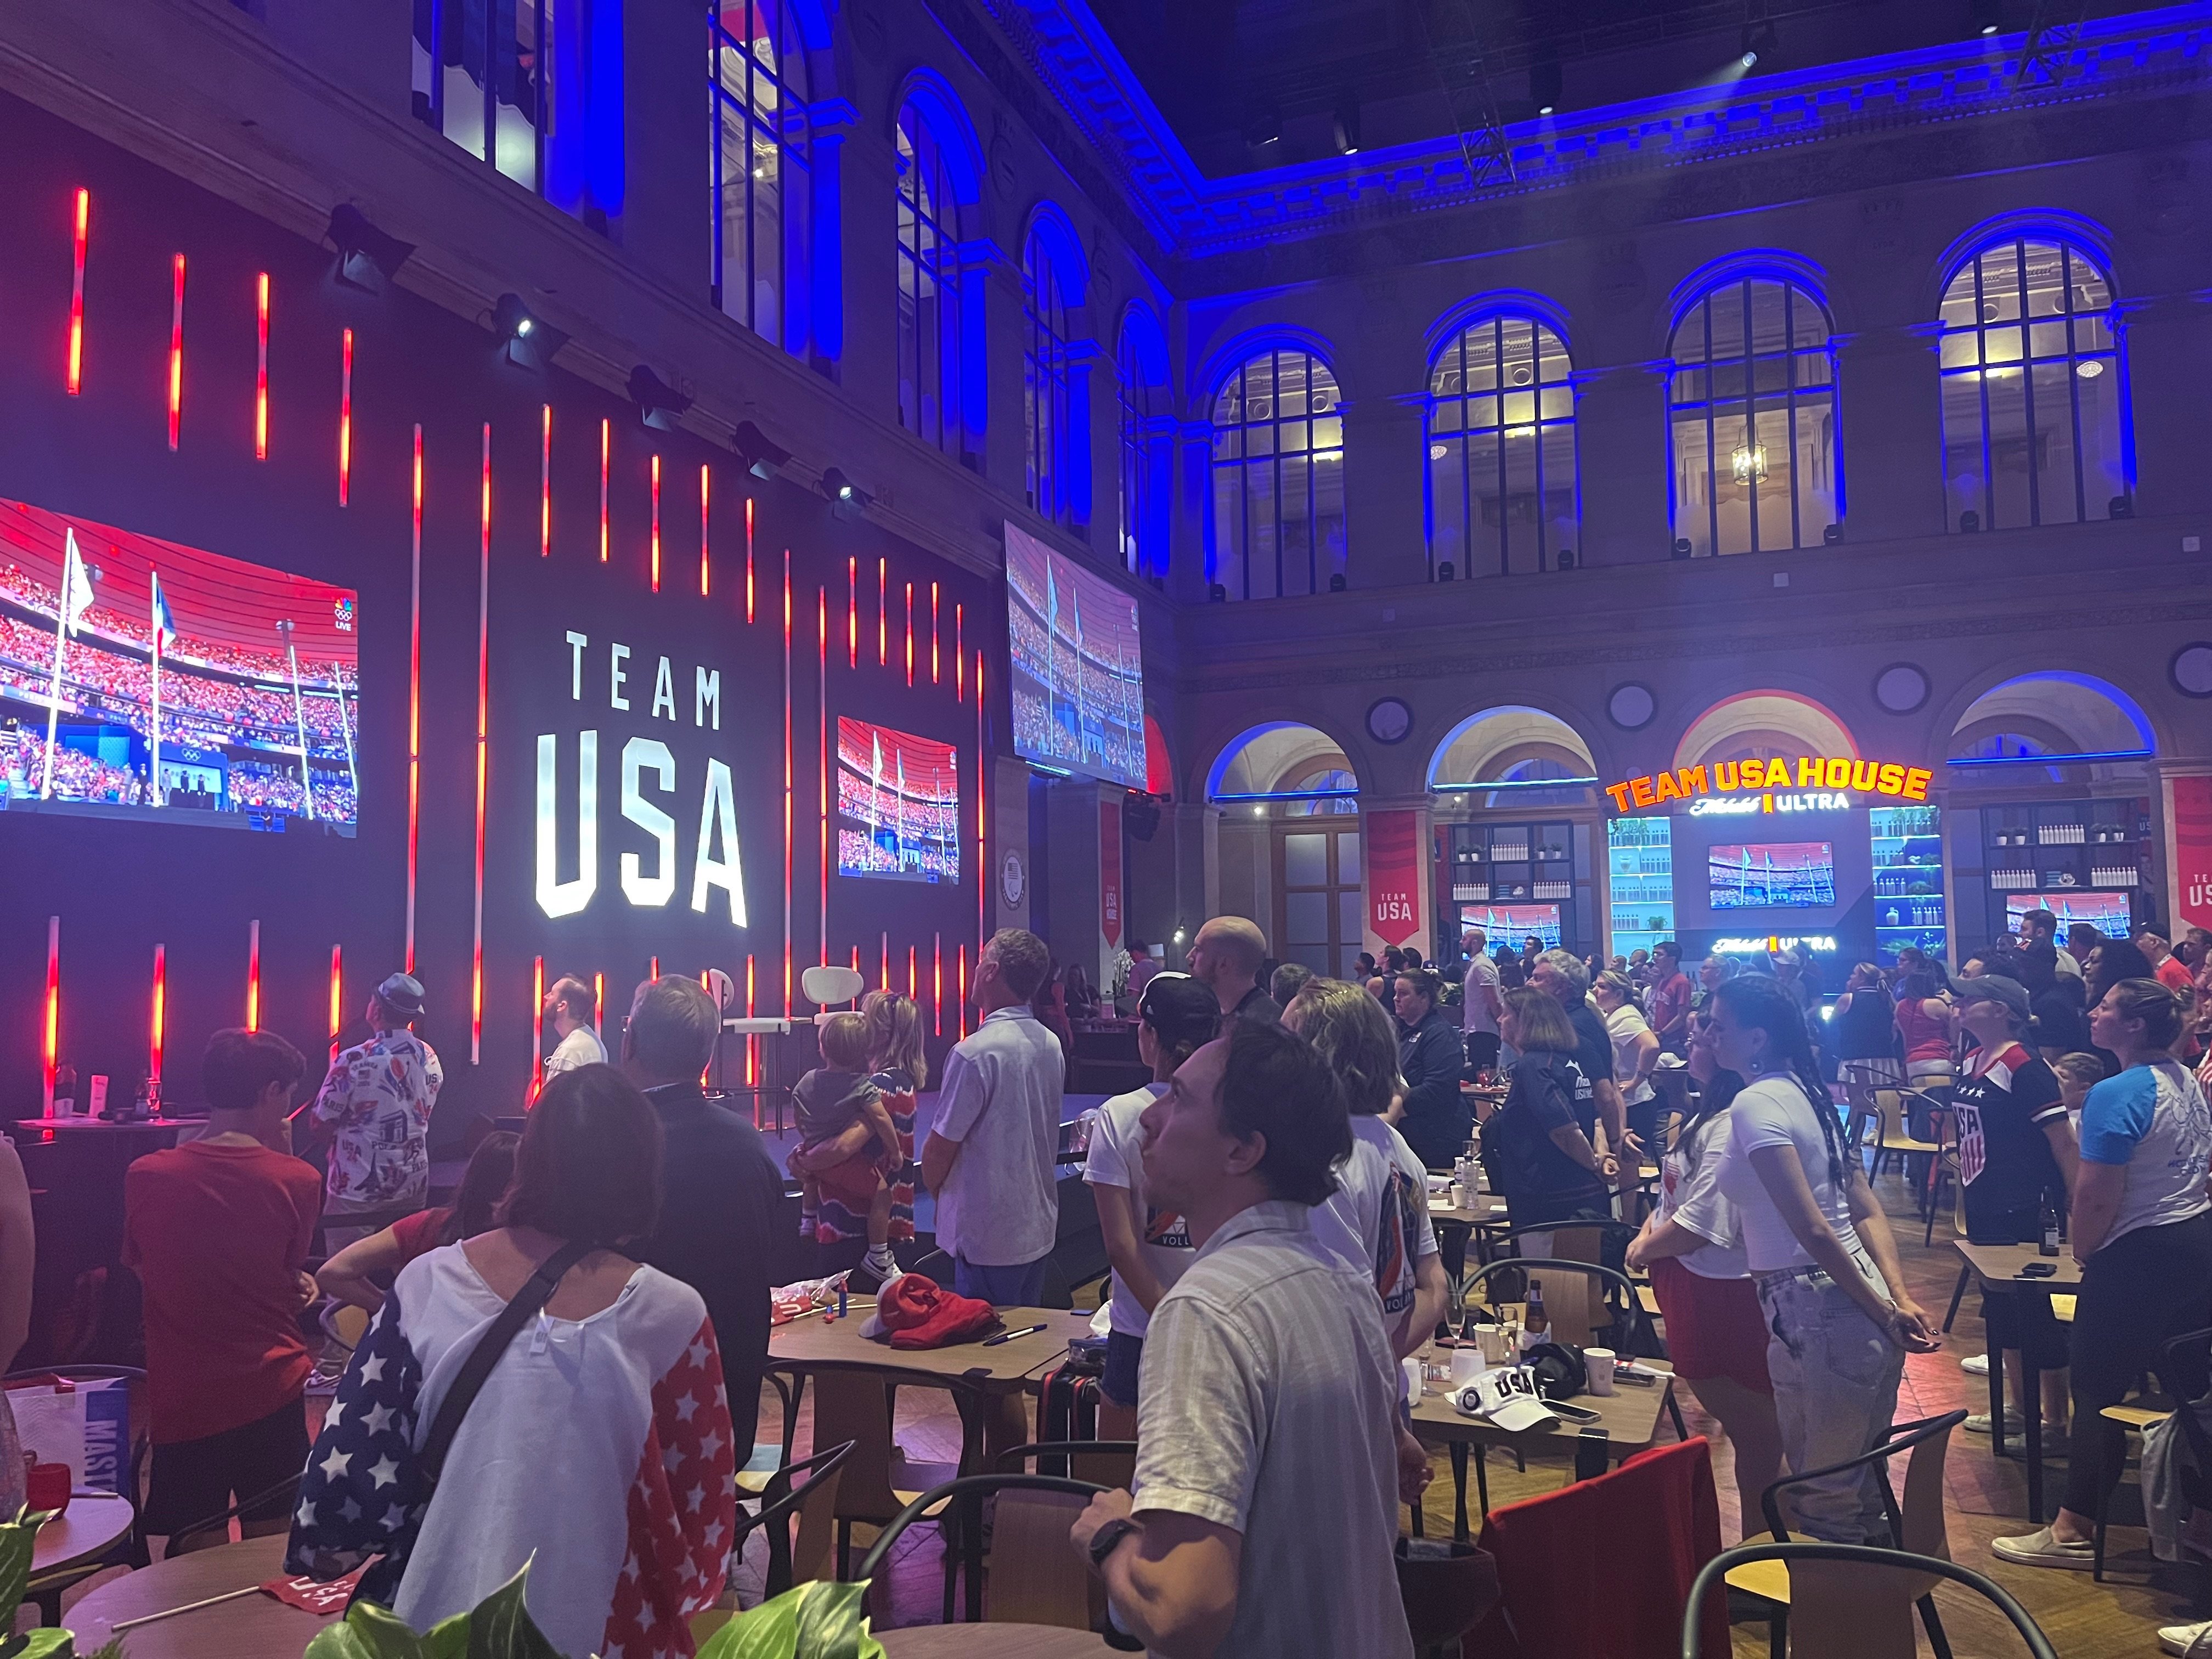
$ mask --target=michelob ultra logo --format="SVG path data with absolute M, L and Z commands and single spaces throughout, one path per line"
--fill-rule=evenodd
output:
M 1674 769 L 1607 786 L 1606 790 L 1621 812 L 1701 796 L 1778 789 L 1858 792 L 1924 803 L 1932 770 L 1845 757 L 1801 757 L 1794 762 L 1782 757 L 1764 761 L 1756 758 Z

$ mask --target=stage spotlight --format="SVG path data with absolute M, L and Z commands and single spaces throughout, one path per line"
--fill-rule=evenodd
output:
M 1747 71 L 1753 70 L 1765 61 L 1771 70 L 1778 43 L 1778 31 L 1771 20 L 1764 20 L 1755 24 L 1747 24 L 1742 33 L 1742 51 L 1740 61 Z
M 1972 0 L 1970 9 L 1972 24 L 1978 36 L 1990 36 L 1998 33 L 2002 27 L 2003 8 L 2002 0 Z
M 1341 592 L 1347 590 L 1346 578 L 1343 573 L 1333 573 L 1329 578 L 1328 591 L 1332 592 Z
M 1339 98 L 1333 117 L 1334 141 L 1338 153 L 1344 155 L 1356 155 L 1362 147 L 1362 115 L 1360 101 L 1356 90 L 1347 88 Z
M 841 518 L 858 518 L 872 499 L 866 492 L 860 489 L 837 467 L 832 465 L 823 472 L 819 483 L 820 492 L 830 503 L 835 513 Z
M 1242 133 L 1248 145 L 1256 150 L 1267 150 L 1279 142 L 1281 136 L 1281 120 L 1279 112 L 1272 100 L 1261 100 L 1249 106 Z
M 1556 568 L 1562 572 L 1573 571 L 1577 567 L 1577 557 L 1574 549 L 1564 546 L 1559 551 Z
M 1685 560 L 1692 557 L 1692 545 L 1689 538 L 1677 538 L 1672 544 L 1670 551 L 1672 559 Z
M 692 397 L 671 388 L 649 368 L 641 364 L 633 367 L 626 388 L 645 425 L 662 430 L 675 430 L 678 420 L 693 404 Z
M 1456 574 L 1454 562 L 1446 559 L 1437 565 L 1436 580 L 1440 582 L 1449 582 L 1454 580 Z
M 1530 95 L 1540 116 L 1552 116 L 1563 98 L 1563 68 L 1555 52 L 1547 49 L 1531 66 L 1529 72 Z
M 339 253 L 336 275 L 341 281 L 368 292 L 379 293 L 415 251 L 416 246 L 381 232 L 352 204 L 341 204 L 332 210 L 325 239 Z
M 772 479 L 792 458 L 791 453 L 767 439 L 757 424 L 749 421 L 738 425 L 732 434 L 732 446 L 745 462 L 751 475 L 763 480 Z
M 499 295 L 492 312 L 492 326 L 510 361 L 526 367 L 546 367 L 569 338 L 568 333 L 552 326 L 531 312 L 519 295 L 510 292 Z
M 1209 584 L 1207 591 L 1207 599 L 1209 603 L 1225 603 L 1228 599 L 1225 586 L 1218 582 Z
M 1829 545 L 1841 544 L 1844 539 L 1844 527 L 1839 523 L 1832 523 L 1825 526 L 1823 532 L 1824 544 Z

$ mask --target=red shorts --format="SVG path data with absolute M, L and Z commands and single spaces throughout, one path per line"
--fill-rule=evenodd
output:
M 884 1184 L 880 1158 L 860 1152 L 814 1174 L 813 1178 L 823 1194 L 836 1199 L 856 1213 L 865 1216 Z
M 1754 1284 L 1749 1279 L 1717 1279 L 1700 1276 L 1671 1256 L 1650 1262 L 1651 1285 L 1663 1318 L 1670 1362 L 1676 1374 L 1692 1383 L 1705 1378 L 1726 1377 L 1763 1395 L 1773 1393 L 1766 1358 L 1769 1334 Z

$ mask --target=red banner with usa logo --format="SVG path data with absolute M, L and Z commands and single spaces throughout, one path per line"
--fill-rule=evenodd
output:
M 1368 874 L 1368 926 L 1388 945 L 1400 945 L 1419 930 L 1419 838 L 1417 813 L 1410 809 L 1370 811 L 1364 820 Z

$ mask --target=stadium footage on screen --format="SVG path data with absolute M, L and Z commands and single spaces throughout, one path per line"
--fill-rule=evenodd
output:
M 357 818 L 358 660 L 356 593 L 269 567 L 0 499 L 0 810 L 144 818 L 266 830 L 353 834 Z
M 842 716 L 837 721 L 838 869 L 840 875 L 956 884 L 960 874 L 960 805 L 957 753 L 952 745 Z
M 1008 524 L 1006 528 L 1012 712 L 1016 752 L 1031 761 L 1138 789 L 1146 787 L 1147 775 L 1139 617 L 1136 599 Z

